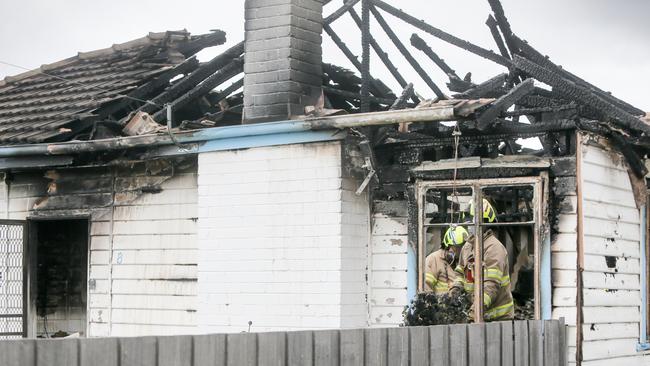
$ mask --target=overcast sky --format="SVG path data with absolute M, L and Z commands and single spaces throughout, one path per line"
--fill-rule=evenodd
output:
M 122 0 L 100 1 L 76 0 L 1 0 L 0 7 L 3 20 L 0 24 L 0 60 L 31 68 L 75 55 L 79 51 L 90 51 L 141 37 L 151 31 L 186 29 L 197 34 L 220 28 L 228 33 L 227 45 L 202 53 L 202 59 L 207 59 L 225 47 L 243 39 L 243 0 L 181 1 L 159 0 Z M 606 90 L 646 111 L 650 110 L 650 0 L 501 0 L 515 33 L 565 68 Z M 497 50 L 485 22 L 490 10 L 487 0 L 387 0 L 393 4 L 443 30 L 487 48 Z M 429 61 L 409 44 L 409 36 L 415 31 L 462 76 L 471 70 L 474 81 L 482 81 L 504 70 L 499 66 L 456 48 L 414 29 L 389 15 L 385 15 L 397 34 L 401 37 L 436 82 L 443 88 L 446 77 Z M 383 34 L 377 24 L 372 23 L 373 33 L 409 81 L 415 81 L 418 92 L 426 97 L 434 96 Z M 360 55 L 360 34 L 347 15 L 334 23 L 333 27 L 356 53 Z M 352 67 L 325 34 L 324 61 Z M 398 91 L 398 86 L 373 54 L 372 73 Z M 0 64 L 0 77 L 18 74 L 24 70 Z M 325 16 L 335 10 L 343 1 L 335 0 L 325 8 Z

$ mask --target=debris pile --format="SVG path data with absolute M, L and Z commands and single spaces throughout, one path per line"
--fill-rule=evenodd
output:
M 419 293 L 403 311 L 403 326 L 422 326 L 451 324 L 468 323 L 471 309 L 471 301 L 469 295 L 463 295 L 453 296 L 449 294 L 437 294 L 430 292 Z

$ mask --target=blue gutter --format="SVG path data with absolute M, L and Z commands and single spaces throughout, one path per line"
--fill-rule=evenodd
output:
M 647 206 L 643 205 L 640 209 L 641 219 L 640 231 L 641 235 L 640 247 L 641 251 L 640 260 L 641 276 L 640 274 L 641 282 L 641 313 L 640 336 L 640 340 L 636 348 L 638 352 L 646 351 L 650 350 L 650 343 L 648 342 L 647 331 L 648 322 L 647 315 L 647 299 L 648 295 L 646 290 L 648 281 L 646 270 L 646 261 L 647 263 L 646 254 L 646 242 L 648 239 L 646 236 Z
M 144 159 L 160 157 L 168 157 L 189 154 L 250 148 L 281 145 L 330 141 L 343 139 L 347 134 L 338 130 L 326 130 L 324 131 L 305 131 L 286 133 L 277 133 L 261 135 L 237 137 L 222 139 L 211 140 L 198 143 L 183 144 L 179 146 L 173 145 L 157 147 L 150 149 L 141 156 Z

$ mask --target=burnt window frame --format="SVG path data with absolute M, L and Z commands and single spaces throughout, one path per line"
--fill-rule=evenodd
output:
M 541 250 L 545 237 L 548 233 L 548 212 L 547 208 L 548 196 L 548 173 L 543 173 L 538 176 L 526 177 L 500 178 L 468 180 L 452 180 L 436 181 L 420 180 L 416 181 L 416 197 L 418 209 L 417 216 L 417 279 L 417 293 L 422 292 L 424 288 L 424 274 L 426 250 L 426 228 L 449 224 L 424 224 L 426 196 L 428 190 L 435 189 L 452 188 L 455 184 L 456 188 L 471 188 L 473 192 L 475 213 L 472 225 L 476 227 L 477 244 L 474 255 L 475 259 L 474 268 L 475 283 L 483 283 L 483 271 L 479 270 L 483 265 L 483 228 L 497 226 L 533 226 L 534 240 L 534 319 L 538 320 L 542 318 L 542 292 L 541 285 L 542 259 Z M 534 211 L 533 222 L 501 223 L 482 223 L 482 207 L 483 189 L 493 187 L 514 187 L 517 186 L 533 186 L 533 198 Z M 475 323 L 483 323 L 484 310 L 481 301 L 474 303 Z M 483 299 L 483 286 L 474 286 L 474 298 Z

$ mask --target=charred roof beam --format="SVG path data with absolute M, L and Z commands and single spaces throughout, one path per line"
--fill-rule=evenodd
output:
M 374 37 L 370 36 L 369 39 L 370 44 L 379 58 L 383 63 L 399 84 L 402 88 L 406 88 L 408 86 L 408 82 L 404 78 L 390 59 L 387 53 L 383 51 L 383 50 Z M 360 30 L 363 30 L 363 25 L 362 20 L 356 11 L 352 8 L 349 8 L 349 13 L 354 21 L 357 25 Z M 412 98 L 415 103 L 419 103 L 419 100 L 413 93 Z
M 441 90 L 418 63 L 394 32 L 383 17 L 375 7 L 371 5 L 370 10 L 381 27 L 388 36 L 399 51 L 420 76 L 439 99 L 448 99 Z
M 489 15 L 488 19 L 486 20 L 486 24 L 489 28 L 495 42 L 502 56 L 506 58 L 510 59 L 510 55 L 501 35 L 498 28 L 497 22 L 492 15 Z
M 160 110 L 163 105 L 172 101 L 191 90 L 215 72 L 224 67 L 243 54 L 244 50 L 244 42 L 241 42 L 226 51 L 200 67 L 173 85 L 164 92 L 155 97 L 151 102 L 140 107 L 139 111 L 150 113 Z M 122 121 L 127 122 L 127 117 Z
M 591 90 L 572 81 L 565 78 L 561 75 L 520 56 L 515 55 L 513 60 L 516 68 L 532 76 L 536 79 L 549 85 L 562 94 L 587 106 L 608 117 L 620 126 L 635 131 L 650 134 L 650 126 L 638 118 L 624 110 L 602 98 Z
M 215 88 L 243 71 L 243 57 L 235 59 L 229 64 L 210 76 L 192 89 L 170 103 L 172 111 L 176 111 L 190 103 L 194 100 L 207 94 Z M 156 122 L 161 123 L 167 120 L 166 111 L 165 109 L 161 109 L 153 115 L 153 118 Z
M 534 88 L 534 83 L 533 79 L 528 79 L 517 85 L 506 94 L 501 97 L 491 105 L 491 107 L 484 112 L 478 117 L 477 122 L 478 122 L 477 127 L 480 130 L 484 130 L 497 120 L 495 119 L 512 106 L 519 100 L 525 96 L 533 92 Z
M 361 62 L 358 59 L 352 52 L 349 48 L 342 40 L 334 30 L 329 25 L 325 24 L 323 28 L 337 46 L 346 57 L 361 74 L 363 69 Z M 382 97 L 381 88 L 378 84 L 376 80 L 370 75 L 370 83 L 371 93 L 378 97 Z
M 502 73 L 462 93 L 454 95 L 454 98 L 459 99 L 470 99 L 481 98 L 486 97 L 490 93 L 496 92 L 498 89 L 503 87 L 506 81 L 508 74 Z
M 412 45 L 427 55 L 447 76 L 452 77 L 459 78 L 455 71 L 441 58 L 437 55 L 425 41 L 415 33 L 413 33 L 410 39 Z
M 571 81 L 579 86 L 589 90 L 591 92 L 599 97 L 632 115 L 641 116 L 645 114 L 645 112 L 613 96 L 609 93 L 604 91 L 575 75 L 565 70 L 560 66 L 555 64 L 546 56 L 545 56 L 531 46 L 526 42 L 513 35 L 513 39 L 518 43 L 522 53 L 525 57 L 527 59 L 557 74 L 566 79 Z
M 430 25 L 429 24 L 410 15 L 392 6 L 381 0 L 372 0 L 373 4 L 377 7 L 415 27 L 440 39 L 446 42 L 484 58 L 506 67 L 510 67 L 512 63 L 508 59 L 490 50 L 485 49 L 472 43 L 459 38 Z
M 511 55 L 515 56 L 514 55 L 519 53 L 518 42 L 513 38 L 514 34 L 508 21 L 502 6 L 499 0 L 488 0 L 489 5 L 493 11 L 495 17 L 495 21 L 502 33 Z

